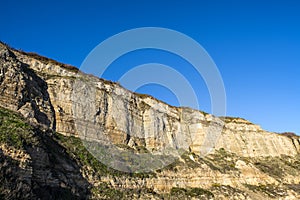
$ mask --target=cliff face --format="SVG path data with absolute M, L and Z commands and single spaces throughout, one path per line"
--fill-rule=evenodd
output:
M 50 101 L 49 95 L 47 91 L 48 87 L 47 84 L 41 77 L 37 76 L 35 72 L 25 63 L 20 62 L 14 53 L 4 46 L 5 45 L 0 44 L 0 83 L 1 99 L 0 97 L 1 106 L 20 112 L 25 117 L 30 119 L 34 123 L 38 123 L 42 125 L 47 128 L 55 128 L 55 121 L 54 110 Z
M 238 155 L 247 157 L 264 156 L 279 156 L 283 154 L 293 156 L 299 152 L 300 142 L 298 138 L 294 139 L 265 131 L 258 126 L 240 118 L 225 118 L 221 120 L 209 114 L 187 108 L 177 108 L 166 104 L 149 96 L 132 93 L 124 88 L 117 84 L 84 74 L 73 68 L 67 68 L 60 64 L 34 56 L 14 52 L 15 57 L 28 69 L 36 73 L 38 78 L 29 78 L 32 82 L 42 79 L 43 85 L 37 90 L 41 94 L 28 94 L 33 97 L 26 99 L 34 99 L 31 106 L 41 105 L 36 110 L 48 117 L 42 120 L 44 124 L 55 124 L 54 130 L 63 134 L 76 136 L 90 134 L 86 137 L 96 138 L 97 133 L 91 129 L 86 132 L 86 126 L 101 128 L 109 135 L 113 143 L 118 143 L 141 146 L 145 146 L 148 150 L 159 149 L 164 146 L 180 148 L 191 151 L 197 154 L 209 151 L 211 146 L 215 149 L 223 148 Z M 25 105 L 24 100 L 15 98 L 14 94 L 5 94 L 0 100 L 14 110 L 22 110 L 22 105 L 11 107 L 11 105 L 17 105 L 20 101 Z M 4 80 L 15 83 L 7 91 L 15 91 L 17 87 L 25 87 L 36 88 L 28 83 L 24 84 L 17 81 L 15 82 L 9 77 Z M 223 130 L 221 134 L 212 135 L 219 130 Z M 25 89 L 21 91 L 36 91 L 36 89 Z M 41 117 L 36 115 L 34 118 L 41 121 Z M 6 81 L 1 84 L 6 87 Z M 81 123 L 88 124 L 83 127 Z M 5 62 L 10 65 L 15 63 Z M 50 115 L 54 113 L 54 118 Z
M 200 111 L 184 108 L 173 107 L 146 95 L 135 94 L 114 83 L 81 73 L 77 69 L 34 54 L 28 54 L 11 49 L 0 43 L 0 106 L 16 111 L 43 130 L 50 129 L 71 138 L 77 137 L 100 141 L 105 137 L 114 144 L 121 145 L 137 150 L 143 147 L 147 152 L 155 154 L 168 149 L 179 149 L 185 152 L 172 164 L 162 170 L 155 171 L 155 176 L 143 178 L 123 176 L 103 175 L 85 174 L 86 179 L 98 189 L 102 183 L 108 184 L 108 188 L 126 188 L 132 189 L 147 188 L 157 192 L 157 196 L 150 194 L 151 198 L 160 198 L 159 194 L 172 191 L 176 195 L 188 199 L 191 191 L 187 188 L 203 188 L 208 189 L 220 199 L 240 198 L 257 199 L 262 198 L 273 192 L 275 197 L 280 197 L 280 190 L 284 191 L 281 197 L 297 198 L 297 186 L 300 182 L 298 157 L 300 149 L 300 137 L 292 136 L 288 137 L 262 130 L 259 126 L 240 118 L 218 118 Z M 177 190 L 173 188 L 186 188 L 183 190 Z M 261 185 L 268 188 L 260 188 Z

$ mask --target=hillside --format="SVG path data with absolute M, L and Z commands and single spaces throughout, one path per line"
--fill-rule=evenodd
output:
M 265 131 L 258 126 L 244 119 L 227 117 L 221 118 L 199 111 L 188 108 L 179 108 L 168 105 L 150 96 L 133 93 L 115 83 L 82 73 L 78 69 L 35 54 L 18 51 L 0 43 L 0 140 L 1 144 L 0 157 L 1 182 L 0 189 L 1 198 L 10 199 L 22 198 L 29 199 L 87 199 L 192 199 L 300 199 L 300 137 L 290 134 L 282 135 Z M 100 162 L 93 156 L 103 150 L 98 156 L 104 159 Z M 166 161 L 163 163 L 154 163 L 162 160 Z M 127 160 L 119 156 L 124 154 Z M 99 149 L 93 151 L 94 146 Z M 106 151 L 112 147 L 113 151 Z M 115 160 L 122 161 L 116 164 Z

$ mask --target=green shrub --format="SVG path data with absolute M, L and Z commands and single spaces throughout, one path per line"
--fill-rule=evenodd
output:
M 5 144 L 9 146 L 11 146 L 17 149 L 23 149 L 25 144 L 34 145 L 37 143 L 36 138 L 34 138 L 34 133 L 33 128 L 29 124 L 25 122 L 24 118 L 22 117 L 18 114 L 14 112 L 0 107 L 0 142 L 1 144 Z
M 200 188 L 193 188 L 189 190 L 188 191 L 188 196 L 194 197 L 198 197 L 203 196 L 203 195 L 208 197 L 212 197 L 214 196 L 210 191 Z
M 173 187 L 170 192 L 171 195 L 186 195 L 187 191 L 186 189 L 177 187 Z
M 187 198 L 194 197 L 204 197 L 204 196 L 208 198 L 214 197 L 213 193 L 212 193 L 209 191 L 202 188 L 185 188 L 173 187 L 170 192 L 171 197 L 172 196 L 181 197 L 189 197 Z
M 280 188 L 277 186 L 269 184 L 267 185 L 253 185 L 245 184 L 246 187 L 255 192 L 261 192 L 266 194 L 270 197 L 274 198 L 275 197 L 280 197 L 278 196 L 282 197 L 287 195 L 285 191 L 281 188 Z

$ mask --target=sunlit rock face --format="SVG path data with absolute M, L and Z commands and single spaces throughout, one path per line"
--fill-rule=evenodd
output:
M 115 144 L 120 143 L 132 146 L 144 146 L 149 150 L 158 150 L 164 148 L 184 149 L 199 154 L 222 148 L 242 156 L 278 156 L 282 154 L 291 155 L 296 155 L 300 148 L 298 139 L 293 139 L 262 130 L 259 126 L 240 118 L 224 118 L 218 119 L 209 114 L 187 108 L 179 108 L 168 105 L 150 96 L 137 94 L 126 89 L 115 83 L 84 74 L 73 68 L 57 63 L 22 54 L 8 49 L 2 46 L 1 55 L 3 65 L 1 66 L 2 74 L 1 81 L 2 93 L 0 101 L 9 107 L 22 113 L 27 117 L 31 116 L 37 121 L 48 126 L 65 135 L 83 135 L 97 140 L 103 134 L 107 135 L 110 141 Z M 26 94 L 28 90 L 32 94 Z
M 0 44 L 0 100 L 1 106 L 14 110 L 19 111 L 23 116 L 27 118 L 33 123 L 38 123 L 46 128 L 55 128 L 55 121 L 54 110 L 51 103 L 50 97 L 47 91 L 48 87 L 44 79 L 37 75 L 26 63 L 20 62 L 18 58 L 11 50 Z
M 49 59 L 32 54 L 28 54 L 17 51 L 0 44 L 0 102 L 1 106 L 18 112 L 34 124 L 38 124 L 44 129 L 49 128 L 66 136 L 74 136 L 93 141 L 99 141 L 103 144 L 124 145 L 134 149 L 143 148 L 153 155 L 172 150 L 184 152 L 185 158 L 180 155 L 172 154 L 178 156 L 177 165 L 166 170 L 156 171 L 154 177 L 139 179 L 124 177 L 113 178 L 108 176 L 98 179 L 90 175 L 89 181 L 94 183 L 105 182 L 116 188 L 136 188 L 143 187 L 150 188 L 160 193 L 165 192 L 170 192 L 172 188 L 202 187 L 209 188 L 213 185 L 225 185 L 245 191 L 245 184 L 252 185 L 266 185 L 299 184 L 300 180 L 299 173 L 292 167 L 297 165 L 300 148 L 300 139 L 296 136 L 286 136 L 265 131 L 259 126 L 240 118 L 223 117 L 219 118 L 206 113 L 188 108 L 173 107 L 150 96 L 133 93 L 118 84 L 85 74 L 70 66 L 61 64 Z M 278 177 L 270 172 L 276 169 L 274 160 L 277 160 L 276 166 L 284 171 Z M 291 166 L 285 168 L 284 159 L 280 160 L 283 156 L 287 156 L 287 161 Z M 296 198 L 297 194 L 293 192 L 287 192 L 290 197 Z M 270 171 L 265 167 L 270 159 Z

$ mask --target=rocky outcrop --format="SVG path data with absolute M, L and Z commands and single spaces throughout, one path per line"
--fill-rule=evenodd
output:
M 25 119 L 11 111 L 4 109 L 0 106 L 0 199 L 82 199 L 87 197 L 90 193 L 89 189 L 90 185 L 80 172 L 81 166 L 65 152 L 65 148 L 52 138 L 50 131 L 45 132 L 26 123 Z
M 127 90 L 118 84 L 85 74 L 70 66 L 62 64 L 47 58 L 14 50 L 0 43 L 0 105 L 20 113 L 32 123 L 45 130 L 48 128 L 74 140 L 79 137 L 92 141 L 99 141 L 106 145 L 110 143 L 117 147 L 118 152 L 128 149 L 139 154 L 141 149 L 148 154 L 156 156 L 170 150 L 177 150 L 181 154 L 173 154 L 175 159 L 164 169 L 154 170 L 152 176 L 134 177 L 126 175 L 118 176 L 111 174 L 98 174 L 97 170 L 92 170 L 87 162 L 77 161 L 83 166 L 77 166 L 69 156 L 78 154 L 79 146 L 61 146 L 39 132 L 45 146 L 42 150 L 32 149 L 28 147 L 26 156 L 21 156 L 20 166 L 26 165 L 26 160 L 31 159 L 38 175 L 34 180 L 47 185 L 45 181 L 47 174 L 42 170 L 52 168 L 58 171 L 59 177 L 63 176 L 59 169 L 49 161 L 47 149 L 59 149 L 63 152 L 53 152 L 65 170 L 63 173 L 71 173 L 70 179 L 77 180 L 74 174 L 79 173 L 97 190 L 111 190 L 115 189 L 122 191 L 148 189 L 154 192 L 144 192 L 142 197 L 152 199 L 170 198 L 164 194 L 173 193 L 187 199 L 191 198 L 195 193 L 210 197 L 210 193 L 200 189 L 196 191 L 188 188 L 203 188 L 212 192 L 216 195 L 216 199 L 258 199 L 275 196 L 276 197 L 298 198 L 297 188 L 300 182 L 299 172 L 300 168 L 299 161 L 300 139 L 294 135 L 281 135 L 265 131 L 258 126 L 246 120 L 239 118 L 223 117 L 219 118 L 206 113 L 188 108 L 173 107 L 150 96 L 137 94 Z M 15 156 L 1 145 L 1 162 Z M 78 188 L 83 187 L 86 191 L 85 184 L 77 185 L 74 189 L 70 189 L 75 182 L 67 182 L 72 195 L 78 195 Z M 59 187 L 56 176 L 50 182 Z M 73 157 L 76 161 L 82 159 L 81 155 Z M 96 196 L 102 199 L 101 193 L 94 191 Z M 70 154 L 63 154 L 65 148 Z M 37 151 L 43 154 L 42 159 Z M 31 187 L 30 183 L 23 188 Z M 82 182 L 82 177 L 76 177 Z M 69 160 L 64 164 L 64 160 Z
M 169 147 L 179 149 L 190 150 L 197 154 L 207 153 L 211 150 L 223 148 L 238 155 L 250 157 L 261 156 L 279 156 L 283 154 L 293 156 L 299 152 L 300 146 L 299 138 L 295 137 L 291 138 L 262 130 L 259 126 L 243 119 L 226 117 L 220 119 L 200 111 L 184 108 L 177 108 L 164 103 L 150 96 L 137 94 L 127 90 L 115 83 L 84 74 L 76 69 L 39 56 L 14 51 L 14 56 L 29 69 L 35 72 L 46 84 L 41 91 L 46 92 L 45 97 L 35 99 L 41 99 L 39 104 L 46 105 L 47 111 L 41 107 L 42 113 L 46 113 L 51 123 L 56 125 L 55 130 L 65 135 L 83 136 L 98 139 L 104 134 L 109 135 L 109 139 L 114 143 L 120 143 L 132 146 L 144 146 L 151 151 Z M 12 94 L 8 97 L 0 98 L 2 102 L 12 99 L 16 102 L 21 101 L 14 98 Z M 50 118 L 51 104 L 54 109 L 55 117 Z M 7 101 L 6 105 L 17 104 Z M 6 91 L 16 91 L 12 87 Z M 98 131 L 102 130 L 100 136 Z M 15 110 L 20 109 L 15 106 Z
M 51 103 L 49 95 L 47 91 L 48 87 L 46 82 L 33 71 L 27 64 L 20 62 L 14 53 L 8 48 L 0 43 L 0 102 L 1 106 L 20 112 L 25 117 L 31 120 L 32 123 L 38 123 L 46 128 L 50 128 L 55 129 L 55 119 L 54 110 Z

